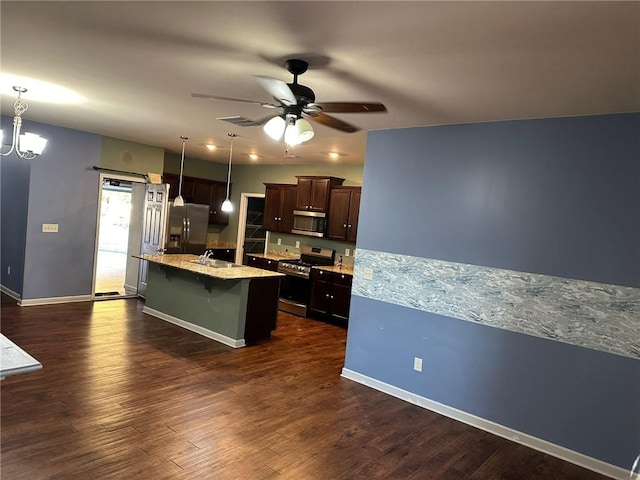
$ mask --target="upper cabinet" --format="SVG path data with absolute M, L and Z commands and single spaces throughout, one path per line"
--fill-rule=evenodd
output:
M 330 193 L 327 229 L 326 235 L 329 239 L 345 241 L 355 244 L 357 234 L 359 210 L 361 194 L 361 187 L 348 187 L 341 186 L 332 188 Z
M 297 186 L 289 184 L 265 184 L 265 200 L 263 226 L 264 229 L 273 232 L 290 233 L 293 227 L 293 211 L 295 208 L 296 200 Z
M 209 224 L 220 225 L 227 225 L 229 221 L 229 215 L 221 210 L 222 204 L 226 197 L 226 183 L 207 179 L 183 176 L 182 187 L 182 197 L 186 203 L 193 203 L 209 205 Z M 175 199 L 179 192 L 179 175 L 170 173 L 163 173 L 163 182 L 170 185 L 169 196 L 170 200 Z
M 319 212 L 326 212 L 328 207 L 330 189 L 335 186 L 343 185 L 344 179 L 335 177 L 305 176 L 297 176 L 298 181 L 297 186 L 297 191 L 295 207 L 296 210 L 305 210 Z

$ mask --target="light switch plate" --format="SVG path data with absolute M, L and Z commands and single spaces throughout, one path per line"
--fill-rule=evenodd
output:
M 350 256 L 350 250 L 351 249 L 347 248 L 345 250 L 345 256 Z
M 366 267 L 363 270 L 363 278 L 366 280 L 372 280 L 373 278 L 373 269 Z
M 47 233 L 57 233 L 58 231 L 58 224 L 51 224 L 43 223 L 42 226 L 42 232 Z
M 300 248 L 300 241 L 296 241 L 295 243 L 295 247 L 298 248 Z
M 282 244 L 282 240 L 283 239 L 279 238 L 277 240 L 277 245 L 281 245 Z

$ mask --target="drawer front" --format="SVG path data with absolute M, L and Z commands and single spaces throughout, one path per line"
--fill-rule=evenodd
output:
M 349 288 L 352 284 L 352 280 L 354 278 L 350 275 L 342 273 L 333 272 L 332 277 L 333 283 L 341 285 L 349 286 Z

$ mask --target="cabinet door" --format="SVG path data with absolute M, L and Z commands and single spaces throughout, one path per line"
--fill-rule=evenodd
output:
M 356 190 L 352 191 L 350 200 L 349 209 L 348 219 L 347 224 L 347 233 L 346 240 L 352 243 L 356 243 L 358 225 L 359 213 L 361 194 L 361 190 Z
M 313 183 L 312 179 L 308 178 L 298 178 L 297 188 L 296 203 L 296 210 L 309 210 L 311 207 L 312 183 Z
M 214 182 L 213 187 L 209 212 L 209 224 L 226 225 L 229 223 L 229 214 L 222 212 L 221 208 L 222 204 L 226 198 L 226 184 L 222 182 Z
M 341 189 L 335 188 L 331 190 L 330 197 L 327 228 L 327 238 L 338 240 L 345 240 L 347 237 L 349 210 L 351 195 L 351 191 L 347 189 Z
M 351 289 L 353 277 L 351 275 L 334 272 L 332 274 L 332 289 L 330 298 L 331 302 L 331 308 L 330 313 L 332 318 L 337 320 L 344 321 L 348 321 L 351 296 Z
M 194 203 L 208 205 L 210 205 L 213 188 L 213 183 L 202 179 L 198 179 L 194 186 L 194 192 L 193 196 L 194 198 Z
M 277 232 L 279 227 L 281 204 L 281 187 L 277 186 L 267 185 L 265 191 L 264 217 L 263 224 L 263 228 L 268 231 Z
M 293 214 L 295 207 L 297 196 L 297 188 L 294 184 L 289 186 L 283 186 L 281 194 L 281 204 L 280 219 L 278 229 L 279 232 L 286 233 L 290 233 L 293 228 L 293 223 L 294 219 Z
M 169 199 L 172 200 L 178 195 L 178 191 L 179 175 L 175 174 L 167 173 L 163 173 L 163 182 L 169 184 Z
M 317 275 L 314 275 L 312 282 L 310 303 L 309 307 L 310 311 L 321 316 L 327 315 L 329 311 L 331 285 L 328 281 L 324 281 L 324 277 L 329 280 L 329 276 L 326 272 L 322 272 Z
M 330 180 L 328 179 L 314 179 L 311 184 L 311 189 L 310 210 L 317 211 L 325 212 L 327 208 L 327 204 L 328 200 Z
M 194 203 L 195 197 L 194 195 L 195 191 L 195 186 L 198 179 L 191 177 L 183 177 L 182 184 L 182 196 L 186 204 L 187 203 Z

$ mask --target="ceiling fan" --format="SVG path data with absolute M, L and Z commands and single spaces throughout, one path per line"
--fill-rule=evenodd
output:
M 307 61 L 296 59 L 288 59 L 286 63 L 286 68 L 293 76 L 293 83 L 288 83 L 269 76 L 256 76 L 257 80 L 263 88 L 272 95 L 276 103 L 270 103 L 212 95 L 192 93 L 191 97 L 243 102 L 256 104 L 271 109 L 280 109 L 282 113 L 256 121 L 246 119 L 242 117 L 225 117 L 220 119 L 242 126 L 255 126 L 262 125 L 265 132 L 275 140 L 279 140 L 283 134 L 288 145 L 295 145 L 311 139 L 315 135 L 307 119 L 344 132 L 351 133 L 358 131 L 358 127 L 326 113 L 363 113 L 386 112 L 386 108 L 381 102 L 329 102 L 315 103 L 315 93 L 308 87 L 298 83 L 298 77 L 307 71 L 308 65 Z

